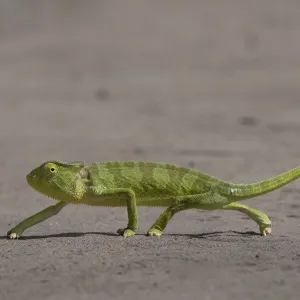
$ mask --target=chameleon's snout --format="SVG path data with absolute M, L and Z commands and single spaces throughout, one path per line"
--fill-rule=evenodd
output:
M 26 179 L 28 184 L 31 186 L 32 186 L 32 185 L 37 178 L 37 175 L 35 171 L 34 170 L 32 171 L 26 175 Z

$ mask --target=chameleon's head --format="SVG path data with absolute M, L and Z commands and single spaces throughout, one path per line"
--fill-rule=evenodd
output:
M 26 177 L 28 183 L 32 188 L 45 195 L 53 198 L 58 200 L 62 200 L 66 201 L 71 198 L 76 197 L 78 182 L 82 177 L 80 172 L 84 166 L 84 162 L 66 163 L 58 161 L 49 161 L 44 163 L 38 167 L 32 170 Z

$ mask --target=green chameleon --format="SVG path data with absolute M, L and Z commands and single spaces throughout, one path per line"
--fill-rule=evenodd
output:
M 219 210 L 236 210 L 245 214 L 259 225 L 260 234 L 264 236 L 271 233 L 271 222 L 266 214 L 261 211 L 240 203 L 237 201 L 255 197 L 270 192 L 291 182 L 300 176 L 300 166 L 287 172 L 270 179 L 261 182 L 250 184 L 235 184 L 224 181 L 196 170 L 170 164 L 139 161 L 117 161 L 93 163 L 87 166 L 82 162 L 66 163 L 59 161 L 49 161 L 32 170 L 26 177 L 28 184 L 34 189 L 47 196 L 59 200 L 55 204 L 24 220 L 7 233 L 8 238 L 13 239 L 18 238 L 26 229 L 55 215 L 69 203 L 112 207 L 127 206 L 128 224 L 126 228 L 117 230 L 119 234 L 125 237 L 133 236 L 138 228 L 138 215 L 137 206 L 168 207 L 160 215 L 148 231 L 148 236 L 160 236 L 171 218 L 178 212 L 188 209 Z

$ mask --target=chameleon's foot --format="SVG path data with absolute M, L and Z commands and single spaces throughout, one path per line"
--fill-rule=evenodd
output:
M 117 233 L 125 238 L 131 236 L 135 235 L 135 231 L 132 230 L 127 228 L 123 228 L 125 229 L 119 229 L 118 228 Z
M 162 231 L 158 229 L 152 228 L 148 230 L 147 235 L 150 236 L 160 236 L 162 235 Z
M 271 226 L 269 225 L 264 225 L 260 226 L 260 232 L 262 236 L 266 236 L 271 234 Z
M 7 233 L 7 238 L 10 239 L 18 239 L 21 235 L 21 233 L 14 232 L 14 230 L 12 230 Z

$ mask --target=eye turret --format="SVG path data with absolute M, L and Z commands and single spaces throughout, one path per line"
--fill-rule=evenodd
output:
M 55 177 L 58 173 L 58 166 L 54 163 L 50 162 L 45 164 L 43 170 L 44 168 L 44 173 L 47 177 L 51 178 Z

